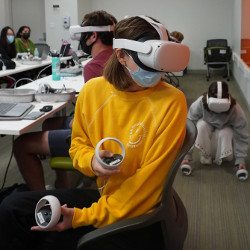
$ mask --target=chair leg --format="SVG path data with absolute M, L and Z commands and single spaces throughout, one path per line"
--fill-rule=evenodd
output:
M 208 82 L 209 80 L 210 74 L 209 67 L 207 64 L 207 75 L 206 76 Z
M 229 63 L 227 63 L 227 80 L 230 81 L 230 72 Z

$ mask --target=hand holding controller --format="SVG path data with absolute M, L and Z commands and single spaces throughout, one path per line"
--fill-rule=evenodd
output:
M 117 166 L 121 164 L 121 163 L 124 159 L 125 155 L 125 149 L 123 144 L 122 143 L 122 142 L 115 138 L 111 137 L 107 137 L 98 142 L 98 143 L 95 149 L 95 156 L 97 160 L 102 166 L 103 167 L 107 169 L 113 169 L 117 167 Z M 107 141 L 108 140 L 112 140 L 118 143 L 122 150 L 122 155 L 118 154 L 114 154 L 113 157 L 105 157 L 101 159 L 99 155 L 99 149 L 103 142 Z
M 39 200 L 36 206 L 35 211 L 35 219 L 38 226 L 45 229 L 45 228 L 48 229 L 53 227 L 58 223 L 61 216 L 61 205 L 59 201 L 56 197 L 51 195 L 47 195 Z

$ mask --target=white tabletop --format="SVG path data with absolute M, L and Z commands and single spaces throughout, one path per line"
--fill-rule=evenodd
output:
M 53 109 L 49 112 L 47 112 L 36 120 L 27 120 L 23 119 L 21 120 L 3 121 L 5 120 L 0 121 L 0 134 L 11 135 L 19 135 L 27 131 L 32 128 L 38 124 L 43 122 L 46 119 L 50 117 L 57 112 L 64 108 L 73 101 L 69 101 L 70 102 L 45 103 L 47 104 L 43 103 L 34 102 L 32 103 L 36 106 L 32 110 L 31 112 L 35 111 L 39 111 L 44 105 L 52 105 Z
M 17 61 L 13 60 L 16 62 L 16 68 L 14 69 L 0 70 L 0 77 L 8 76 L 14 74 L 31 70 L 37 68 L 42 67 L 48 65 L 52 63 L 52 59 L 51 57 L 47 57 L 47 59 L 42 61 L 41 63 L 33 64 L 29 65 L 23 64 L 19 61 Z M 61 57 L 60 60 L 61 62 L 69 60 L 73 57 L 69 56 L 67 57 Z
M 38 90 L 40 84 L 48 84 L 53 88 L 57 88 L 59 89 L 64 87 L 65 86 L 67 88 L 72 88 L 76 90 L 76 93 L 79 93 L 81 89 L 85 82 L 83 76 L 81 75 L 79 75 L 75 77 L 61 77 L 61 80 L 59 81 L 53 81 L 51 75 L 39 79 L 37 80 L 21 86 L 19 88 L 27 89 L 31 89 Z
M 43 121 L 64 108 L 68 105 L 72 103 L 72 100 L 67 102 L 62 102 L 40 103 L 35 101 L 31 103 L 35 105 L 33 111 L 37 111 L 46 105 L 52 105 L 53 109 L 49 112 L 46 113 L 42 116 L 35 120 L 24 120 L 0 121 L 0 134 L 13 135 L 19 135 L 26 132 L 30 129 L 38 124 L 43 122 Z M 22 88 L 33 89 L 37 90 L 40 83 L 46 83 L 50 84 L 54 88 L 62 88 L 64 84 L 66 88 L 71 88 L 75 89 L 78 94 L 84 84 L 84 79 L 82 75 L 75 77 L 66 77 L 58 81 L 52 81 L 52 76 L 48 76 L 35 81 L 19 87 Z

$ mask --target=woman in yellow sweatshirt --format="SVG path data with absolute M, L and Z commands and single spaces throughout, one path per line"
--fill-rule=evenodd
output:
M 18 238 L 20 247 L 26 237 L 29 241 L 26 246 L 40 237 L 39 243 L 47 249 L 75 249 L 78 240 L 82 234 L 99 227 L 111 224 L 117 221 L 148 213 L 154 210 L 160 200 L 164 184 L 170 168 L 180 149 L 184 140 L 187 111 L 186 101 L 183 93 L 169 84 L 161 81 L 162 72 L 150 72 L 142 65 L 138 65 L 131 50 L 116 46 L 113 54 L 105 67 L 104 76 L 92 79 L 85 84 L 77 99 L 72 134 L 71 147 L 69 151 L 74 167 L 85 175 L 92 177 L 96 176 L 98 190 L 55 190 L 44 192 L 30 192 L 31 194 L 21 195 L 23 204 L 27 204 L 28 199 L 34 210 L 34 201 L 37 201 L 46 194 L 52 194 L 58 197 L 62 204 L 68 204 L 62 206 L 63 221 L 58 223 L 53 229 L 53 233 L 48 232 L 40 234 L 33 231 L 45 231 L 37 226 L 32 227 L 31 231 L 24 233 L 22 223 L 22 239 Z M 155 240 L 151 241 L 152 237 L 160 237 L 160 233 L 153 227 L 138 233 L 124 236 L 120 235 L 92 245 L 93 249 L 158 249 Z M 146 40 L 159 39 L 161 35 L 148 19 L 137 16 L 124 19 L 117 24 L 114 31 L 115 39 L 122 39 L 136 40 L 147 36 Z M 125 158 L 119 166 L 113 169 L 104 169 L 95 156 L 95 148 L 99 141 L 107 137 L 113 137 L 121 141 L 125 148 Z M 120 153 L 120 146 L 112 141 L 106 141 L 101 145 L 99 153 L 100 158 L 109 157 L 114 153 Z M 17 201 L 9 200 L 0 207 L 0 225 L 7 225 L 1 217 L 5 214 L 10 219 L 10 206 L 5 205 L 9 202 L 13 207 L 17 207 Z M 0 227 L 0 233 L 4 233 L 7 239 L 6 228 Z M 24 216 L 18 213 L 19 219 Z

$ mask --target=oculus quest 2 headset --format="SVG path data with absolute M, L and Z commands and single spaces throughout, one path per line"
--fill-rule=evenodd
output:
M 114 30 L 114 25 L 96 26 L 89 26 L 73 25 L 75 26 L 70 26 L 69 30 L 70 36 L 70 37 L 72 40 L 76 40 L 80 41 L 82 37 L 82 33 L 91 32 L 110 32 Z
M 217 81 L 217 97 L 209 97 L 207 93 L 207 104 L 209 109 L 214 112 L 219 113 L 225 112 L 229 110 L 231 105 L 231 101 L 230 94 L 228 98 L 222 98 L 222 83 L 221 81 Z
M 138 41 L 126 39 L 113 39 L 113 49 L 120 48 L 126 49 L 132 51 L 131 55 L 134 60 L 138 66 L 146 70 L 151 71 L 173 72 L 177 72 L 181 71 L 185 69 L 189 61 L 190 53 L 188 46 L 183 44 L 177 43 L 169 36 L 165 27 L 160 23 L 155 22 L 151 18 L 141 15 L 139 17 L 145 20 L 153 26 L 156 30 L 160 36 L 160 40 L 148 40 L 145 36 L 145 38 L 141 37 Z M 81 40 L 81 33 L 86 32 L 101 32 L 114 31 L 114 25 L 102 26 L 83 26 L 77 25 L 75 26 L 71 26 L 69 30 L 70 34 L 72 40 Z
M 130 50 L 132 52 L 131 56 L 138 66 L 146 70 L 151 71 L 174 72 L 181 71 L 185 69 L 189 61 L 190 53 L 188 46 L 183 44 L 177 43 L 171 39 L 167 32 L 166 28 L 160 23 L 155 22 L 151 18 L 141 15 L 139 17 L 145 20 L 153 26 L 160 36 L 160 40 L 153 40 L 146 38 L 141 37 L 138 41 L 126 39 L 114 39 L 113 44 L 113 48 L 121 48 Z

